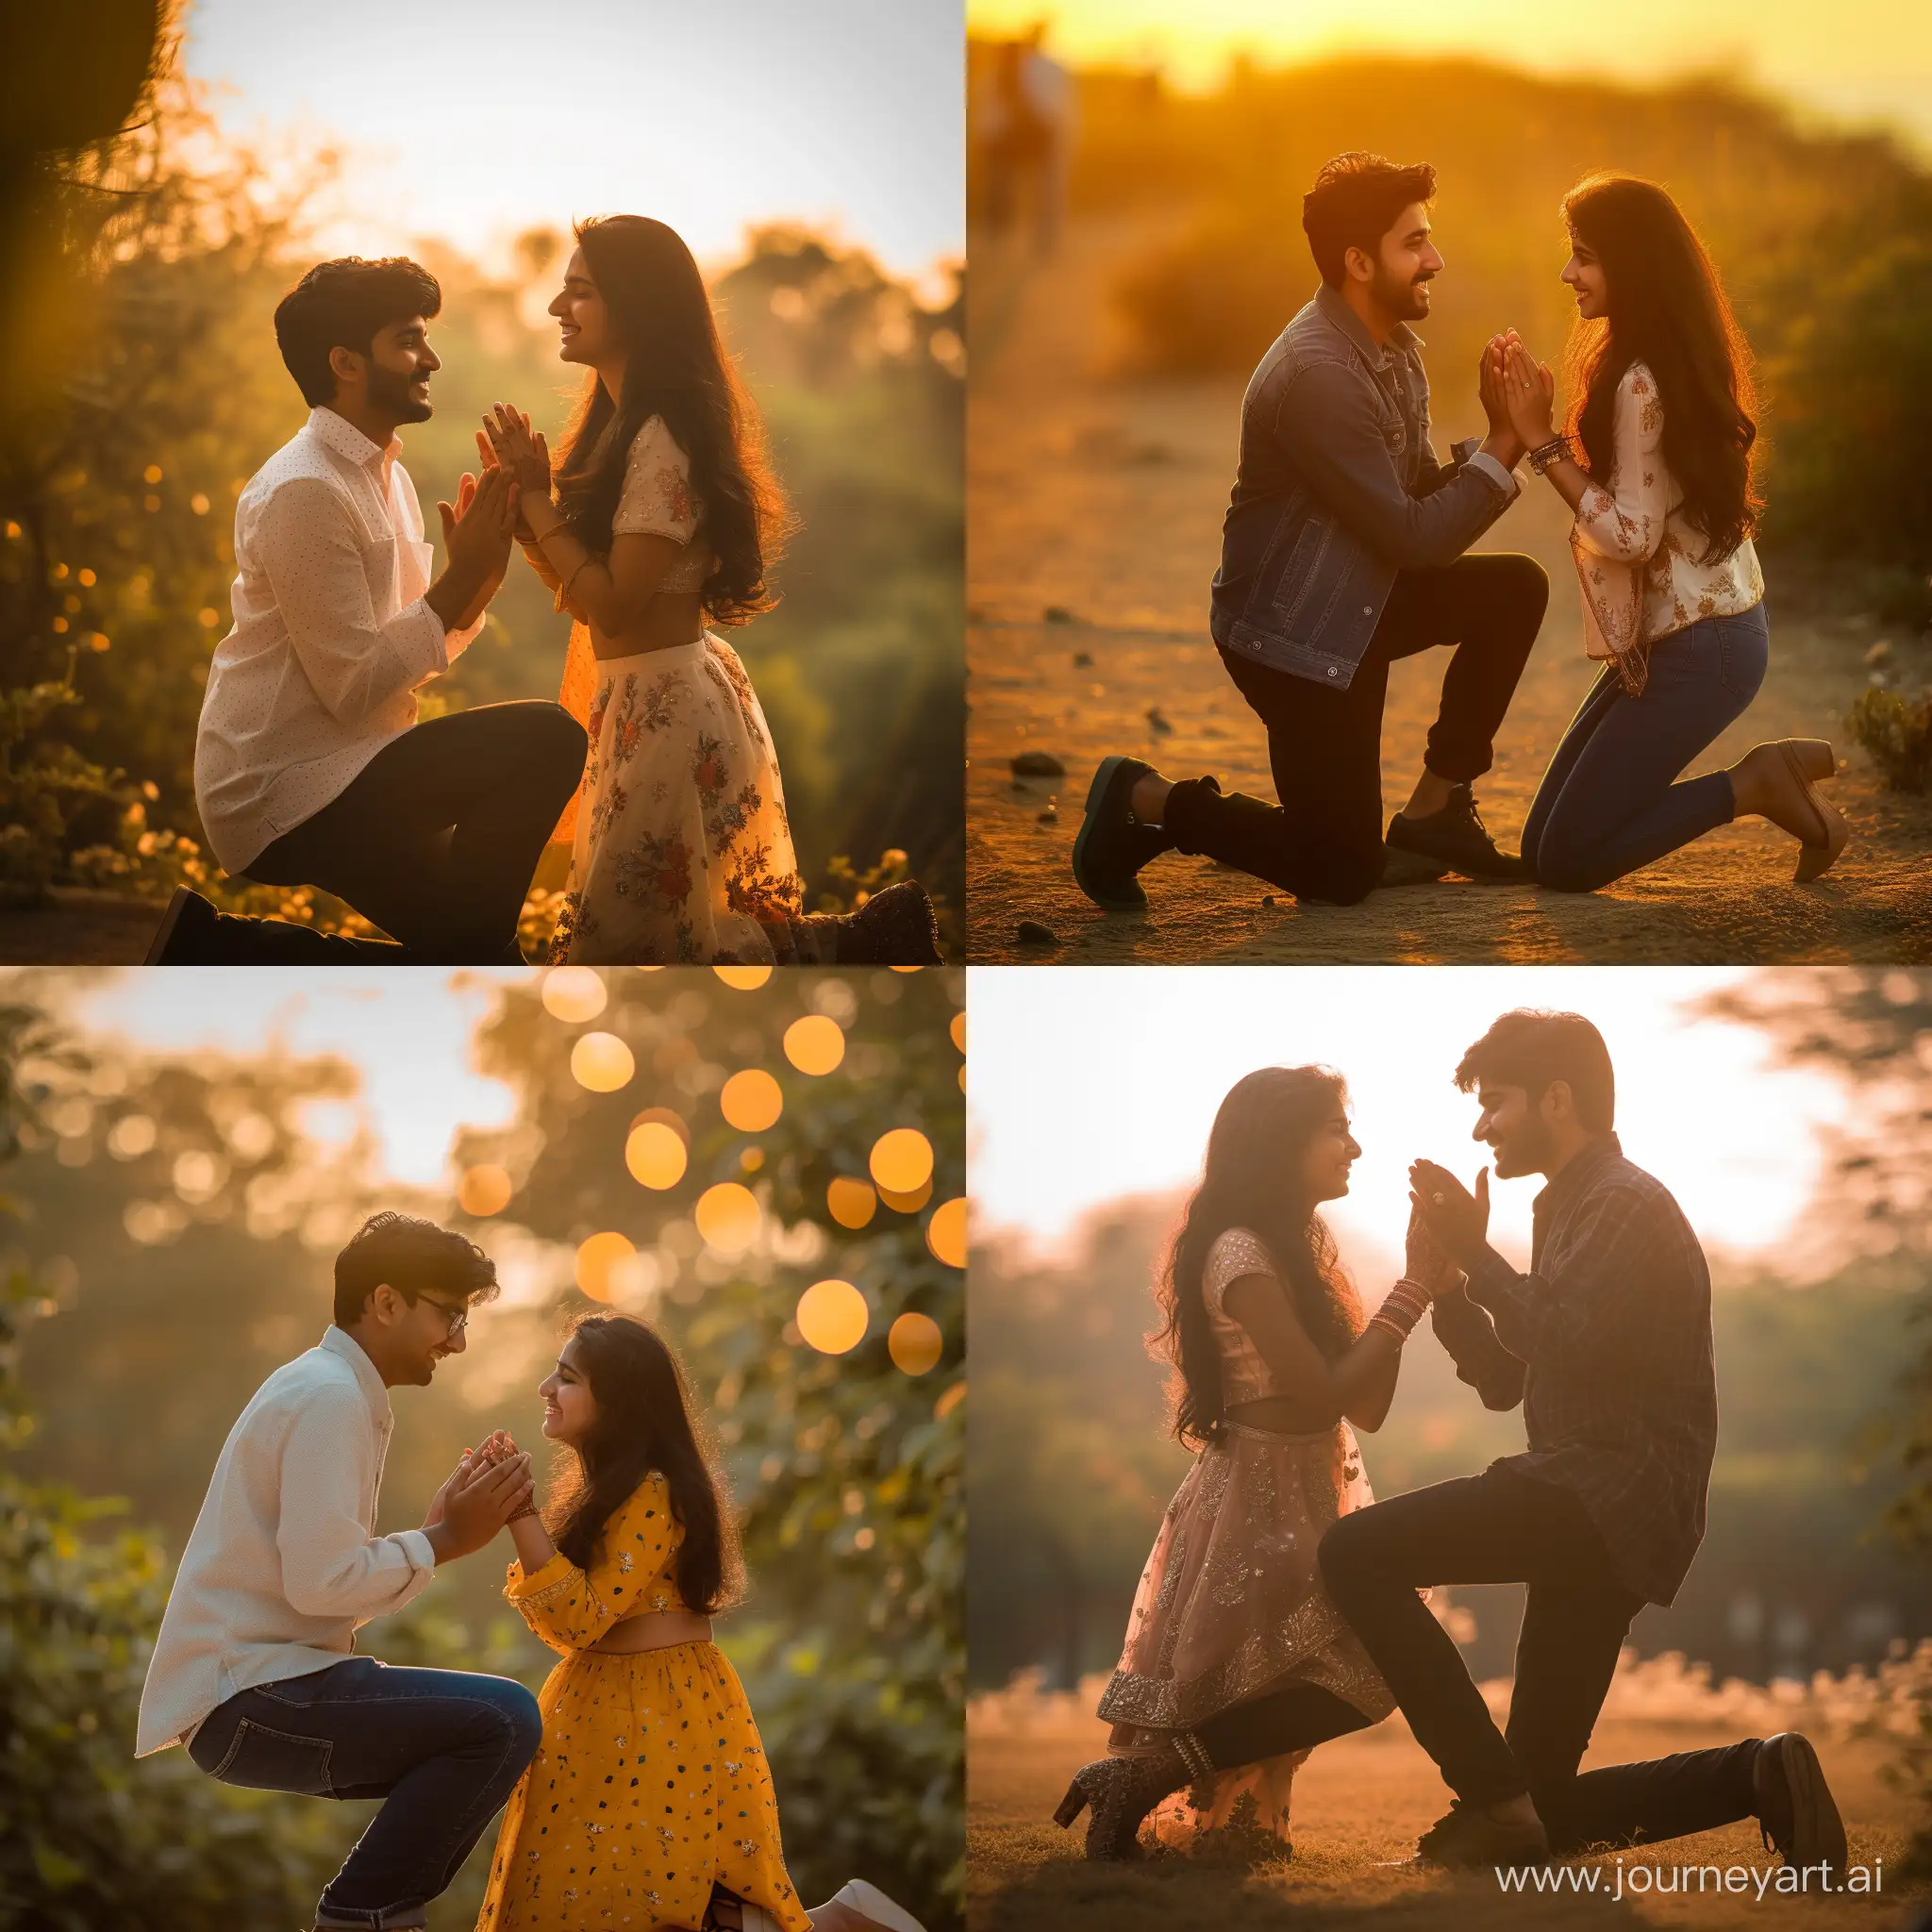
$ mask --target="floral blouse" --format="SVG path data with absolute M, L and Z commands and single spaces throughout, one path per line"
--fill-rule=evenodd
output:
M 1763 583 L 1755 549 L 1749 538 L 1722 561 L 1703 562 L 1707 541 L 1682 514 L 1683 495 L 1662 458 L 1663 408 L 1654 376 L 1641 361 L 1631 364 L 1618 386 L 1613 421 L 1613 463 L 1607 485 L 1590 482 L 1576 509 L 1570 541 L 1583 596 L 1587 650 L 1591 658 L 1614 660 L 1628 690 L 1641 691 L 1645 680 L 1645 652 L 1655 642 L 1705 618 L 1741 614 L 1762 601 Z
M 552 1649 L 566 1655 L 596 1643 L 617 1622 L 638 1613 L 684 1609 L 675 1586 L 673 1561 L 683 1532 L 671 1507 L 666 1479 L 655 1471 L 608 1520 L 587 1572 L 558 1553 L 537 1571 L 526 1574 L 518 1561 L 509 1564 L 505 1594 L 537 1637 Z

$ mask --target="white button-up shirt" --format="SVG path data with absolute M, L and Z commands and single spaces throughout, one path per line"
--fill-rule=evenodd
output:
M 428 1584 L 435 1568 L 435 1554 L 423 1529 L 374 1536 L 381 1473 L 393 1422 L 386 1387 L 370 1358 L 346 1332 L 331 1324 L 319 1345 L 278 1370 L 259 1388 L 228 1435 L 179 1566 L 144 1682 L 135 1752 L 142 1757 L 187 1740 L 212 1709 L 244 1690 L 327 1668 L 354 1655 L 354 1632 L 363 1622 L 402 1608 Z
M 482 625 L 449 633 L 424 601 L 433 558 L 415 488 L 399 459 L 400 441 L 380 448 L 332 409 L 317 407 L 303 428 L 252 477 L 237 504 L 232 628 L 214 652 L 196 736 L 195 788 L 200 815 L 215 855 L 229 873 L 242 872 L 266 846 L 335 799 L 382 748 L 417 722 L 416 689 L 446 669 Z

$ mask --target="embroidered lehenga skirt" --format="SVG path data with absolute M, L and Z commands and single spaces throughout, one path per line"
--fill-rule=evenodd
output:
M 1199 1456 L 1169 1506 L 1137 1590 L 1121 1662 L 1098 1707 L 1113 1724 L 1108 1750 L 1121 1756 L 1145 1753 L 1234 1706 L 1296 1682 L 1317 1684 L 1377 1722 L 1395 1707 L 1384 1681 L 1324 1591 L 1317 1564 L 1318 1544 L 1330 1524 L 1374 1501 L 1353 1432 L 1341 1423 L 1328 1432 L 1287 1436 L 1230 1424 Z M 1236 1817 L 1244 1794 L 1254 1797 L 1257 1824 L 1285 1839 L 1292 1774 L 1306 1751 L 1221 1774 L 1208 1793 L 1196 1789 L 1163 1804 L 1155 1825 L 1163 1841 L 1182 1843 Z

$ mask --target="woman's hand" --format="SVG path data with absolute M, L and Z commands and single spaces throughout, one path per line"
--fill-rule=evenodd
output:
M 1460 1272 L 1423 1219 L 1418 1209 L 1412 1207 L 1407 1234 L 1405 1277 L 1429 1291 L 1432 1299 L 1454 1289 L 1459 1281 Z
M 484 436 L 491 445 L 496 459 L 516 480 L 525 497 L 550 497 L 552 485 L 551 462 L 544 437 L 531 430 L 528 417 L 507 405 L 497 404 L 483 421 Z
M 1556 433 L 1554 425 L 1555 377 L 1547 366 L 1538 363 L 1520 341 L 1510 341 L 1504 358 L 1504 396 L 1512 428 L 1528 450 L 1551 441 Z

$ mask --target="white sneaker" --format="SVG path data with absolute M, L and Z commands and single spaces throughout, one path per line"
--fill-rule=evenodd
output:
M 856 1877 L 845 1884 L 830 1903 L 842 1905 L 890 1932 L 926 1932 L 921 1922 L 870 1882 Z

